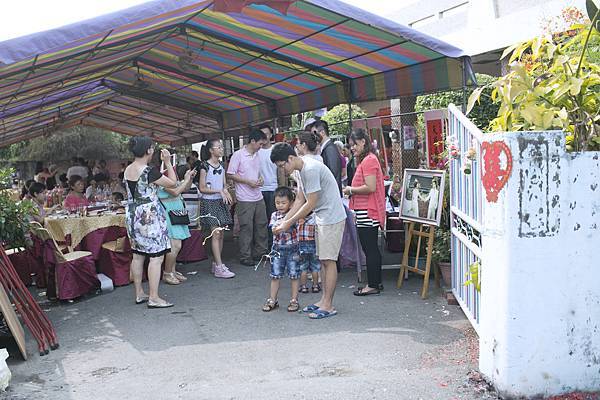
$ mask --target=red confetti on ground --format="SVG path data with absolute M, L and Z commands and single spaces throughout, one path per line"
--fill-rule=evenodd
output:
M 593 393 L 573 392 L 575 393 L 570 393 L 562 395 L 549 397 L 548 400 L 599 400 L 600 398 L 600 393 Z

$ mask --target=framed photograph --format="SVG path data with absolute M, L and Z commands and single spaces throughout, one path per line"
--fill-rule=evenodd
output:
M 439 170 L 405 169 L 404 174 L 400 211 L 399 215 L 401 219 L 430 225 L 439 226 L 441 217 L 442 209 L 445 177 L 445 171 Z

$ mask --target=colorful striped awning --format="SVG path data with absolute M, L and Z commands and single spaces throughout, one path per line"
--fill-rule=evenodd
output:
M 175 145 L 199 141 L 211 136 L 234 132 L 249 125 L 287 115 L 339 104 L 381 100 L 457 88 L 475 82 L 469 58 L 459 49 L 415 31 L 336 0 L 267 1 L 217 0 L 216 7 L 226 12 L 215 11 L 213 1 L 173 0 L 156 0 L 129 9 L 65 27 L 0 43 L 0 147 L 79 124 L 99 127 L 131 135 L 145 134 Z

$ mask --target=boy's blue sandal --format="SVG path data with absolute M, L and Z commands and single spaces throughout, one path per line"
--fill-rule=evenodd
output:
M 312 304 L 307 306 L 302 309 L 302 312 L 307 313 L 313 312 L 319 309 L 319 307 L 314 304 Z
M 333 310 L 330 312 L 324 310 L 318 309 L 317 309 L 310 315 L 309 316 L 310 319 L 321 319 L 329 317 L 334 316 L 337 314 L 337 310 Z

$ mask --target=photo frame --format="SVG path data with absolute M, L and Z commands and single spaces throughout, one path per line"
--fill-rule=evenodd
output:
M 439 226 L 442 212 L 445 177 L 445 171 L 441 170 L 405 169 L 402 187 L 402 194 L 399 215 L 400 219 L 417 222 L 428 225 Z

